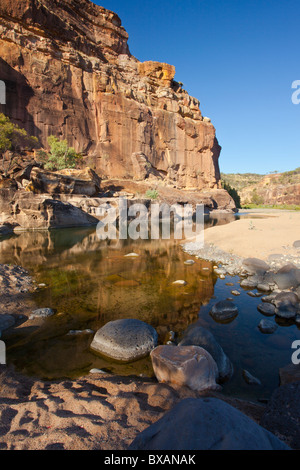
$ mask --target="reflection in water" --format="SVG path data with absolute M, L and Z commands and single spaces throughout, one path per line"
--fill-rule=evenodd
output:
M 0 245 L 0 262 L 18 264 L 28 269 L 36 280 L 48 286 L 33 294 L 38 307 L 50 307 L 56 309 L 56 315 L 46 320 L 37 328 L 29 321 L 7 336 L 7 360 L 24 373 L 36 375 L 44 378 L 77 377 L 88 372 L 93 367 L 120 374 L 142 374 L 153 376 L 150 358 L 126 365 L 104 359 L 89 349 L 93 335 L 87 334 L 73 336 L 66 334 L 71 330 L 91 329 L 95 331 L 109 321 L 122 318 L 135 318 L 145 321 L 157 329 L 160 344 L 166 342 L 169 331 L 174 331 L 179 338 L 190 324 L 198 322 L 212 332 L 234 364 L 235 373 L 230 382 L 224 385 L 224 392 L 253 398 L 268 396 L 278 384 L 278 368 L 290 362 L 292 341 L 300 338 L 300 333 L 295 325 L 281 325 L 274 335 L 264 335 L 256 328 L 262 317 L 256 308 L 261 299 L 249 297 L 245 291 L 239 287 L 239 277 L 220 280 L 215 276 L 212 263 L 200 259 L 190 266 L 183 264 L 189 257 L 173 240 L 137 241 L 125 240 L 99 241 L 94 228 L 85 229 L 79 228 L 39 232 L 25 232 L 2 241 Z M 230 324 L 217 324 L 208 313 L 215 302 L 231 296 L 231 289 L 238 289 L 242 294 L 233 300 L 239 309 L 239 315 Z M 243 382 L 241 371 L 244 367 L 263 382 L 262 388 L 251 387 Z M 207 219 L 206 226 L 230 222 L 234 216 L 220 219 Z M 186 280 L 186 286 L 174 286 L 172 282 L 181 279 Z M 123 257 L 130 252 L 138 253 L 140 257 L 134 258 Z M 227 281 L 233 282 L 234 286 L 226 286 Z

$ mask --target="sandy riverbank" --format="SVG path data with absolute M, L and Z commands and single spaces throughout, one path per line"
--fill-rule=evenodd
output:
M 300 238 L 300 211 L 268 210 L 250 210 L 246 211 L 241 211 L 242 214 L 247 213 L 247 218 L 243 217 L 241 219 L 229 224 L 212 227 L 205 230 L 205 244 L 212 244 L 222 250 L 244 258 L 254 257 L 267 260 L 270 255 L 277 254 L 282 254 L 299 256 L 299 250 L 293 247 L 293 243 Z

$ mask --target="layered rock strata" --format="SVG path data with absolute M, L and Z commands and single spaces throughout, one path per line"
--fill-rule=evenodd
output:
M 127 42 L 128 35 L 116 14 L 86 0 L 2 0 L 0 6 L 0 79 L 6 84 L 6 105 L 0 105 L 0 110 L 33 135 L 37 136 L 42 146 L 47 146 L 47 136 L 52 135 L 66 138 L 69 144 L 85 154 L 85 162 L 104 178 L 156 179 L 183 189 L 218 189 L 220 177 L 218 162 L 220 150 L 214 127 L 208 118 L 203 118 L 197 99 L 192 97 L 174 80 L 175 68 L 168 64 L 150 61 L 142 63 L 130 54 Z

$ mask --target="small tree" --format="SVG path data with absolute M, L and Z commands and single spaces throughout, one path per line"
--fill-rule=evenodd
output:
M 262 196 L 258 194 L 257 190 L 255 188 L 252 193 L 251 202 L 253 204 L 258 205 L 262 205 L 264 202 L 264 200 Z
M 16 163 L 17 159 L 20 158 L 20 151 L 26 149 L 31 149 L 37 146 L 38 142 L 37 137 L 29 136 L 25 129 L 20 128 L 19 126 L 11 122 L 9 118 L 0 112 L 0 155 L 2 158 L 2 170 L 5 177 L 7 177 L 8 172 L 12 169 L 13 164 Z
M 236 189 L 232 187 L 231 187 L 229 183 L 226 183 L 223 179 L 222 183 L 222 187 L 227 191 L 234 201 L 236 206 L 236 208 L 241 208 L 241 202 L 240 197 Z
M 77 153 L 74 148 L 68 146 L 67 140 L 60 140 L 52 135 L 48 137 L 48 142 L 50 149 L 49 153 L 43 150 L 39 151 L 38 156 L 39 161 L 43 164 L 45 169 L 52 170 L 61 170 L 67 168 L 75 168 L 77 162 L 81 155 Z

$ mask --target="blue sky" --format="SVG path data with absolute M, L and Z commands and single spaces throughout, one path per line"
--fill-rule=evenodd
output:
M 156 60 L 176 66 L 176 80 L 182 82 L 189 94 L 199 99 L 202 114 L 212 119 L 222 151 L 219 162 L 222 172 L 246 172 L 267 173 L 273 171 L 287 171 L 300 166 L 300 105 L 292 104 L 292 81 L 300 80 L 299 59 L 300 25 L 300 0 L 129 0 L 93 0 L 98 4 L 117 13 L 129 35 L 130 52 L 141 61 Z

